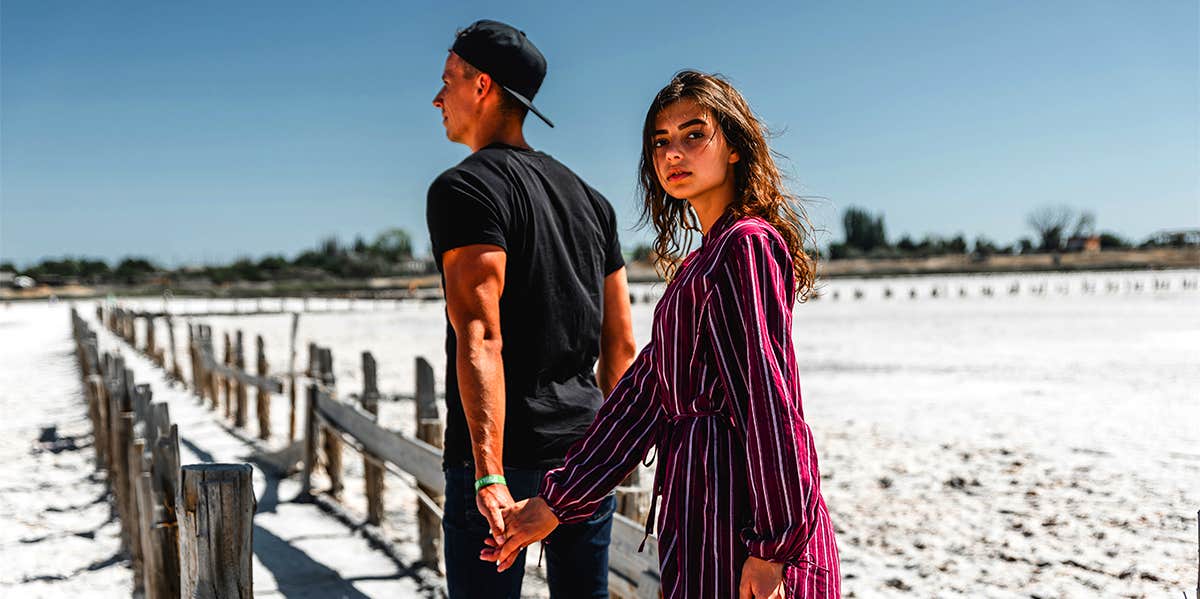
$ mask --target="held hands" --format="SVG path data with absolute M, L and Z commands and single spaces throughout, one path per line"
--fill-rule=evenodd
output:
M 739 587 L 739 599 L 786 599 L 786 594 L 783 575 L 783 565 L 763 560 L 750 556 L 745 561 L 742 569 Z
M 489 523 L 492 536 L 496 543 L 502 543 L 505 537 L 505 523 L 502 511 L 513 505 L 514 501 L 507 486 L 503 484 L 492 484 L 483 487 L 476 493 L 477 508 Z
M 489 538 L 484 541 L 487 547 L 481 551 L 480 559 L 498 564 L 497 572 L 502 572 L 511 567 L 524 548 L 546 537 L 561 523 L 541 497 L 534 497 L 514 504 L 503 511 L 502 538 Z

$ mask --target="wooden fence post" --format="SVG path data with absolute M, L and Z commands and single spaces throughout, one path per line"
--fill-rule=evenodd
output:
M 364 467 L 365 489 L 367 501 L 367 523 L 379 526 L 383 518 L 384 468 L 378 457 L 364 452 Z M 372 415 L 374 421 L 378 423 L 379 401 L 380 396 L 377 385 L 377 369 L 375 360 L 370 352 L 362 352 L 363 388 L 360 400 L 365 411 Z
M 168 342 L 170 346 L 171 366 L 170 370 L 172 377 L 186 384 L 183 380 L 182 373 L 178 360 L 176 340 L 172 317 L 169 314 L 165 319 L 168 335 Z
M 197 342 L 194 329 L 194 325 L 190 321 L 186 322 L 187 330 L 187 349 L 191 374 L 191 383 L 193 395 L 203 398 L 202 387 L 197 366 Z
M 296 426 L 296 405 L 297 401 L 295 365 L 296 357 L 296 340 L 298 327 L 299 313 L 293 311 L 292 316 L 289 346 L 289 365 L 288 369 L 289 379 L 289 421 L 288 442 L 291 443 L 295 440 Z
M 229 377 L 222 376 L 224 395 L 224 415 L 227 419 L 231 417 L 232 413 L 231 407 L 233 403 L 231 381 Z M 224 365 L 233 367 L 233 350 L 230 336 L 228 332 L 224 332 Z
M 155 487 L 163 503 L 162 518 L 157 530 L 161 537 L 161 544 L 166 548 L 162 556 L 162 568 L 167 581 L 168 596 L 174 598 L 180 597 L 180 562 L 177 505 L 178 491 L 180 487 L 180 467 L 178 426 L 170 423 L 168 434 L 160 437 L 155 445 L 153 455 L 153 471 L 155 478 Z
M 121 412 L 119 423 L 121 450 L 117 457 L 124 464 L 123 501 L 122 526 L 126 528 L 130 536 L 131 564 L 134 575 L 134 594 L 143 592 L 145 566 L 141 532 L 141 518 L 138 511 L 137 483 L 141 476 L 141 456 L 144 441 L 135 437 L 135 428 L 137 421 L 137 407 L 141 401 L 141 394 L 150 390 L 139 386 L 131 391 L 130 410 Z M 131 371 L 126 371 L 126 388 L 134 385 Z
M 170 423 L 169 413 L 167 404 L 152 404 L 146 427 L 146 451 L 144 455 L 145 471 L 143 488 L 139 488 L 144 524 L 144 544 L 146 548 L 146 586 L 148 599 L 179 597 L 180 581 L 177 524 L 175 509 L 179 471 L 178 444 L 178 427 Z
M 243 382 L 239 380 L 235 383 L 236 393 L 235 418 L 234 424 L 239 428 L 243 428 L 247 425 L 248 398 L 247 385 Z M 243 339 L 243 334 L 241 330 L 236 330 L 236 336 L 234 366 L 238 371 L 246 372 L 246 367 Z
M 97 469 L 107 469 L 108 460 L 107 456 L 108 444 L 107 437 L 108 427 L 108 411 L 106 391 L 103 376 L 98 373 L 88 377 L 89 393 L 95 403 L 96 411 L 93 432 L 93 444 L 96 455 Z
M 343 489 L 342 440 L 335 430 L 329 427 L 323 427 L 323 434 L 326 471 L 330 479 L 330 485 L 329 494 L 335 498 L 339 498 Z M 333 371 L 331 350 L 327 348 L 319 348 L 318 352 L 320 372 L 320 377 L 326 390 L 336 399 L 335 387 L 336 381 Z
M 439 415 L 435 393 L 435 379 L 432 367 L 424 358 L 417 357 L 416 362 L 416 381 L 415 410 L 417 429 L 417 438 L 439 449 L 443 449 L 443 425 Z M 440 572 L 445 572 L 441 562 L 442 528 L 439 516 L 418 499 L 418 529 L 421 546 L 421 561 Z M 418 485 L 419 491 L 430 497 L 441 508 L 444 504 L 444 496 L 423 485 Z
M 301 479 L 302 488 L 300 495 L 304 499 L 312 494 L 312 475 L 317 461 L 318 425 L 316 421 L 316 405 L 319 388 L 317 384 L 311 382 L 307 388 L 305 411 L 305 428 L 303 440 L 304 446 L 304 458 Z
M 202 325 L 203 339 L 202 349 L 206 358 L 202 359 L 203 371 L 205 373 L 208 387 L 208 394 L 212 409 L 216 411 L 219 407 L 219 398 L 218 394 L 219 380 L 218 376 L 215 370 L 207 366 L 208 363 L 216 364 L 215 349 L 213 345 L 211 325 Z
M 258 423 L 258 437 L 264 440 L 269 439 L 271 433 L 270 412 L 270 395 L 265 387 L 260 386 L 256 387 L 256 412 Z M 266 379 L 268 375 L 268 364 L 265 356 L 264 343 L 261 335 L 256 335 L 256 343 L 257 373 L 260 378 Z
M 148 316 L 145 318 L 146 324 L 146 345 L 145 352 L 150 358 L 152 362 L 156 362 L 157 349 L 154 320 L 152 316 Z
M 183 597 L 199 599 L 248 598 L 252 596 L 252 555 L 253 517 L 256 507 L 252 481 L 252 468 L 247 464 L 196 464 L 182 467 L 179 494 L 176 504 L 179 508 L 179 529 L 181 592 Z
M 129 479 L 127 454 L 132 436 L 132 413 L 129 407 L 123 360 L 119 357 L 113 360 L 111 372 L 113 376 L 109 394 L 110 404 L 109 409 L 111 430 L 109 434 L 110 446 L 108 450 L 111 486 L 114 494 L 115 505 L 121 526 L 122 548 L 132 553 L 133 543 L 128 525 L 128 499 Z

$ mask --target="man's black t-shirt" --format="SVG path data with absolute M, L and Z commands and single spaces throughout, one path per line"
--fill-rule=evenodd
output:
M 505 284 L 499 305 L 506 397 L 503 461 L 505 465 L 536 468 L 560 465 L 569 447 L 587 431 L 603 399 L 593 372 L 600 348 L 604 278 L 624 266 L 613 209 L 606 199 L 553 157 L 536 151 L 498 144 L 482 148 L 434 180 L 427 197 L 427 220 L 435 259 L 444 279 L 443 252 L 471 244 L 494 244 L 506 250 Z M 456 336 L 447 316 L 445 464 L 452 467 L 474 461 L 456 375 Z

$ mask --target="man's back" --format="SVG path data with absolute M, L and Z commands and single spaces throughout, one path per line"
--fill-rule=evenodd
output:
M 544 153 L 495 143 L 478 151 L 437 178 L 429 190 L 427 214 L 434 254 L 442 271 L 442 253 L 465 245 L 486 244 L 504 248 L 507 258 L 500 313 L 506 398 L 504 463 L 515 466 L 540 467 L 558 465 L 568 448 L 584 434 L 603 398 L 592 372 L 600 350 L 605 278 L 623 266 L 612 205 L 567 168 Z M 446 417 L 445 464 L 458 466 L 472 459 L 470 440 L 457 383 L 455 333 L 447 322 Z

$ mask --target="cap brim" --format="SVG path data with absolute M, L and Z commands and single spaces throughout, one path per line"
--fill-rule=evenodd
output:
M 501 85 L 501 87 L 515 98 L 549 126 L 553 128 L 554 124 L 534 106 L 530 100 L 506 86 Z

